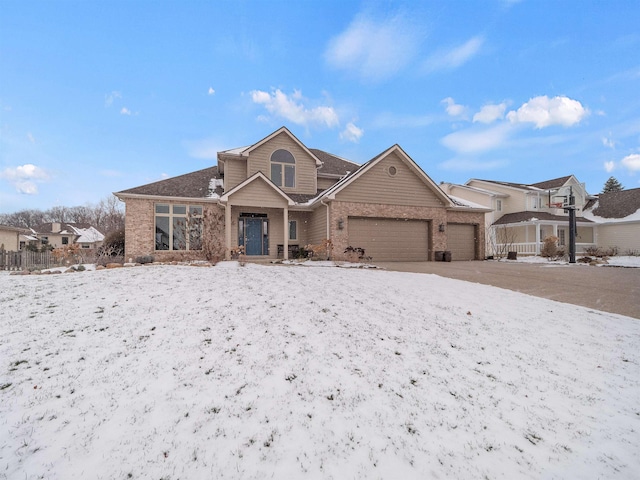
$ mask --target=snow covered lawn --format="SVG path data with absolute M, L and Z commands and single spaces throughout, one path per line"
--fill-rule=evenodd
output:
M 246 265 L 226 261 L 212 268 L 153 266 L 46 276 L 0 276 L 0 479 L 60 479 L 333 478 L 392 479 L 453 478 L 637 478 L 640 474 L 640 321 L 481 285 L 428 275 L 372 270 Z

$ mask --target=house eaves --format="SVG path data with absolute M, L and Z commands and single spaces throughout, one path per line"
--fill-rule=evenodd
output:
M 316 161 L 316 167 L 320 167 L 322 164 L 321 160 L 284 126 L 283 126 L 258 142 L 248 147 L 242 147 L 221 152 L 218 153 L 222 154 L 233 155 L 239 157 L 247 157 L 250 153 L 252 151 L 266 143 L 278 135 L 282 133 L 286 134 Z
M 241 190 L 253 182 L 260 179 L 264 180 L 269 187 L 270 187 L 287 201 L 288 206 L 295 206 L 294 200 L 290 197 L 276 185 L 260 171 L 258 171 L 250 177 L 241 183 L 237 185 L 227 192 L 220 197 L 220 201 L 225 203 L 229 201 L 229 197 L 235 193 Z
M 321 198 L 329 200 L 335 200 L 335 195 L 359 178 L 365 173 L 370 170 L 383 159 L 393 152 L 396 152 L 405 162 L 423 181 L 438 197 L 444 204 L 445 207 L 453 207 L 454 205 L 450 198 L 444 192 L 409 156 L 397 143 L 391 147 L 364 164 L 356 171 L 352 174 L 346 177 L 327 190 L 315 200 L 317 201 Z

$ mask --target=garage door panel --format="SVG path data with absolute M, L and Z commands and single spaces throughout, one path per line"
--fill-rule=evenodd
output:
M 428 261 L 428 222 L 419 220 L 350 217 L 348 226 L 349 232 L 349 245 L 353 247 L 360 247 L 365 249 L 365 254 L 375 261 Z
M 451 251 L 452 256 L 452 260 L 475 260 L 475 226 L 468 224 L 447 224 L 447 250 Z

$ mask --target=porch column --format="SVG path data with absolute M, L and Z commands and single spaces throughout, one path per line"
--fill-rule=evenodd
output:
M 535 251 L 536 255 L 539 255 L 540 253 L 541 232 L 541 224 L 536 222 L 535 227 L 536 234 L 535 245 Z
M 288 207 L 284 207 L 283 211 L 284 225 L 284 231 L 283 254 L 283 259 L 288 260 L 289 225 L 288 214 Z
M 226 239 L 225 243 L 225 259 L 230 261 L 231 255 L 231 247 L 232 229 L 231 218 L 232 220 L 231 210 L 231 206 L 229 202 L 225 206 L 225 235 Z

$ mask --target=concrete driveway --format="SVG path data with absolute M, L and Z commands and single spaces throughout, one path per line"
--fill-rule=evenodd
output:
M 464 261 L 460 262 L 380 262 L 375 264 L 387 270 L 434 274 L 450 278 L 494 286 L 545 298 L 636 318 L 640 319 L 640 268 L 600 267 L 587 266 L 580 264 L 567 265 L 488 261 Z

